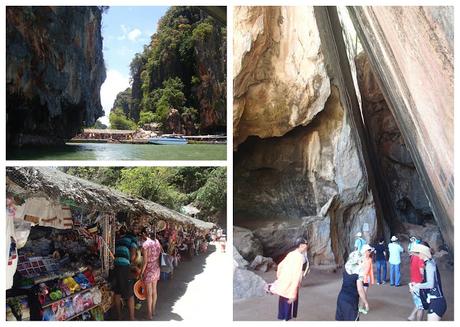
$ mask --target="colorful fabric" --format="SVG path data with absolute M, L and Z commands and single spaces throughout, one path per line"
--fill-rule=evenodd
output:
M 302 277 L 302 269 L 304 257 L 297 249 L 292 251 L 282 260 L 278 266 L 277 275 L 277 294 L 283 297 L 290 299 L 296 299 L 298 290 Z
M 159 258 L 161 254 L 161 245 L 159 241 L 155 239 L 156 240 L 152 240 L 149 237 L 142 245 L 142 249 L 144 250 L 145 256 L 144 260 L 146 260 L 147 264 L 143 276 L 143 282 L 149 282 L 158 281 L 160 278 L 160 274 L 161 270 L 160 269 Z

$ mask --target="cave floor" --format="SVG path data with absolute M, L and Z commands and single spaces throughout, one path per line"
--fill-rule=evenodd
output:
M 299 297 L 299 309 L 297 321 L 320 321 L 335 320 L 336 300 L 342 284 L 342 271 L 332 272 L 314 267 L 303 281 Z M 407 285 L 409 281 L 409 266 L 402 266 L 402 284 L 406 286 L 393 287 L 388 284 L 382 285 L 374 285 L 369 288 L 368 295 L 370 310 L 368 314 L 359 316 L 361 321 L 405 321 L 413 308 L 412 300 Z M 273 295 L 267 295 L 262 297 L 255 297 L 234 302 L 233 319 L 237 321 L 273 321 L 277 320 L 278 297 Z M 440 267 L 443 288 L 447 301 L 447 311 L 442 320 L 454 320 L 454 273 L 452 268 Z M 258 274 L 268 282 L 273 282 L 275 278 L 275 271 Z

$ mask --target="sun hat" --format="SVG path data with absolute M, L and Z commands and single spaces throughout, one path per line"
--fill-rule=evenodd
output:
M 363 254 L 367 251 L 369 251 L 373 252 L 375 249 L 368 244 L 364 244 L 361 249 L 361 254 Z
M 430 248 L 424 245 L 420 244 L 414 244 L 411 249 L 410 252 L 415 253 L 421 253 L 428 257 L 429 258 L 433 257 L 432 256 L 430 249 Z
M 357 274 L 361 277 L 363 274 L 363 262 L 364 256 L 358 251 L 354 251 L 352 252 L 351 252 L 345 265 L 345 269 L 347 273 L 351 275 L 353 274 Z
M 159 220 L 156 225 L 157 231 L 157 232 L 164 231 L 162 230 L 166 229 L 167 225 L 165 221 L 163 220 Z
M 146 293 L 147 295 L 145 284 L 142 280 L 138 280 L 134 285 L 134 293 L 137 298 L 142 301 L 146 299 Z
M 418 240 L 416 236 L 411 236 L 410 239 L 411 242 L 414 242 Z
M 393 235 L 391 238 L 392 243 L 393 242 L 398 240 L 398 238 L 397 237 Z
M 360 233 L 359 231 L 356 235 L 356 237 L 361 237 L 362 235 L 361 231 Z

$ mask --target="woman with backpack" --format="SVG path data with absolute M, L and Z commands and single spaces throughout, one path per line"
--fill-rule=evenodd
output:
M 409 284 L 411 291 L 419 294 L 424 308 L 427 312 L 427 321 L 439 321 L 445 313 L 447 309 L 447 304 L 443 293 L 441 280 L 439 270 L 431 254 L 430 248 L 421 244 L 414 244 L 411 249 L 411 252 L 421 258 L 425 263 L 424 282 L 420 283 L 411 283 Z

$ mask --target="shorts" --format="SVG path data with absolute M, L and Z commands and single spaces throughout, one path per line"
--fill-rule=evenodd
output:
M 447 309 L 447 306 L 446 301 L 444 297 L 440 298 L 432 299 L 431 300 L 428 307 L 428 314 L 430 314 L 434 313 L 440 317 L 442 317 L 445 313 Z
M 419 295 L 420 294 L 414 293 L 416 292 L 411 292 L 413 301 L 414 304 L 417 309 L 422 310 L 424 309 L 421 299 Z
M 133 286 L 134 284 L 132 279 L 130 279 L 131 274 L 130 270 L 130 266 L 115 266 L 113 270 L 110 273 L 109 279 L 111 284 L 112 291 L 116 294 L 120 296 L 125 299 L 132 297 L 134 294 Z

